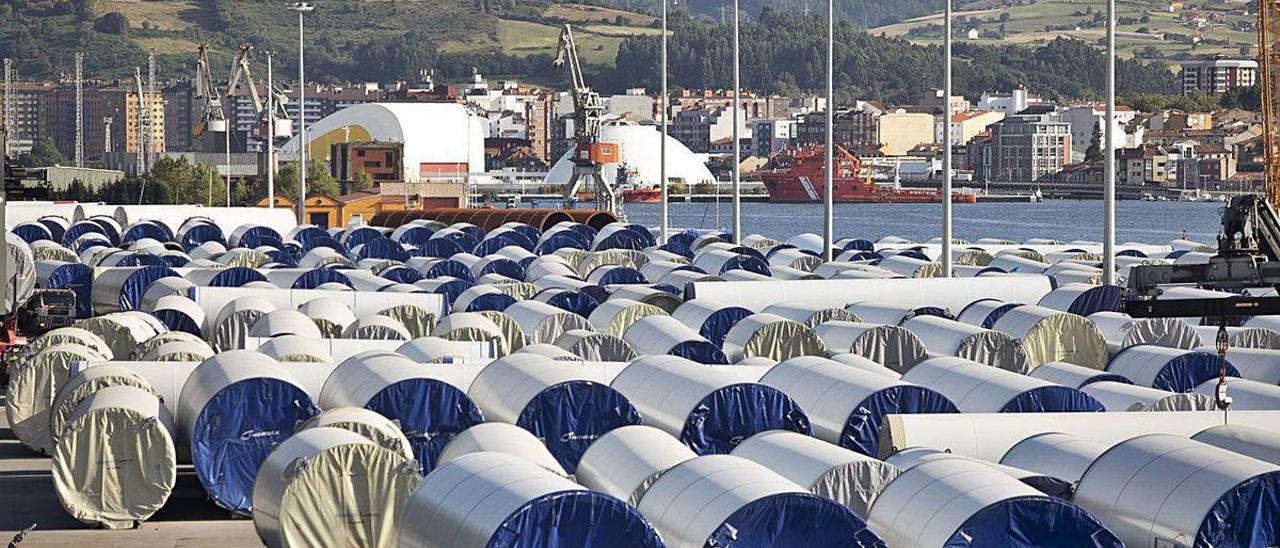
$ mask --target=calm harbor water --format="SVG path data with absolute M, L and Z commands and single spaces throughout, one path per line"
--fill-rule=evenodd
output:
M 999 203 L 957 204 L 953 211 L 954 234 L 958 238 L 973 240 L 984 237 L 1000 237 L 1021 241 L 1034 237 L 1051 238 L 1067 241 L 1078 240 L 1100 241 L 1102 237 L 1102 202 L 1053 200 L 1040 203 Z M 1119 201 L 1116 212 L 1117 242 L 1164 243 L 1179 237 L 1184 229 L 1190 239 L 1212 244 L 1220 229 L 1219 218 L 1222 204 L 1210 202 L 1165 202 Z M 873 240 L 886 235 L 894 235 L 922 242 L 941 234 L 941 206 L 937 204 L 836 204 L 834 226 L 837 237 L 859 237 Z M 756 233 L 782 239 L 806 232 L 822 234 L 823 204 L 744 203 L 741 208 L 744 234 Z M 670 203 L 670 225 L 674 228 L 727 229 L 731 223 L 729 202 L 715 203 Z M 659 204 L 625 204 L 628 220 L 649 226 L 658 226 Z

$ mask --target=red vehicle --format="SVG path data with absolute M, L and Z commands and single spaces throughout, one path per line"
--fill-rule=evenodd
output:
M 773 157 L 774 168 L 758 172 L 769 194 L 771 202 L 821 202 L 824 198 L 823 189 L 825 161 L 822 146 L 784 150 Z M 908 189 L 877 185 L 868 178 L 862 178 L 860 160 L 842 147 L 837 147 L 833 156 L 835 171 L 833 179 L 834 201 L 845 203 L 940 203 L 943 195 L 940 191 L 924 189 Z M 976 195 L 953 192 L 953 202 L 958 203 L 976 203 Z

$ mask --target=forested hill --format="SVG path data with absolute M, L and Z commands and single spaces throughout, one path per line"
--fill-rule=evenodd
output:
M 1104 57 L 1098 49 L 1080 40 L 1059 39 L 1039 47 L 956 45 L 955 83 L 957 91 L 973 98 L 985 91 L 1006 90 L 1020 84 L 1055 99 L 1099 99 L 1104 82 Z M 870 35 L 848 24 L 838 24 L 836 31 L 835 85 L 843 103 L 853 98 L 906 102 L 915 99 L 929 87 L 941 87 L 942 57 L 940 48 L 915 45 L 904 40 Z M 758 18 L 742 24 L 742 78 L 745 87 L 768 92 L 790 92 L 821 89 L 825 84 L 826 19 L 765 7 Z M 674 26 L 669 48 L 672 85 L 684 87 L 728 87 L 732 81 L 730 25 L 681 17 Z M 659 41 L 655 37 L 626 39 L 619 51 L 612 84 L 657 85 Z M 1139 93 L 1177 93 L 1177 81 L 1167 65 L 1123 60 L 1119 61 L 1117 87 L 1121 96 Z
M 592 85 L 608 93 L 636 86 L 656 87 L 659 34 L 651 0 L 580 0 L 594 5 L 553 0 L 318 0 L 318 9 L 307 17 L 307 65 L 309 78 L 324 82 L 385 81 L 416 78 L 421 70 L 434 69 L 438 81 L 459 81 L 469 76 L 473 67 L 492 77 L 512 77 L 539 84 L 563 88 L 566 75 L 551 63 L 562 24 L 573 24 Z M 277 73 L 287 75 L 296 72 L 297 17 L 274 0 L 8 0 L 0 5 L 0 55 L 14 58 L 19 79 L 45 79 L 72 72 L 74 51 L 84 51 L 86 77 L 107 79 L 132 76 L 134 66 L 145 67 L 147 51 L 156 51 L 161 80 L 192 76 L 196 45 L 207 42 L 214 49 L 213 67 L 230 67 L 230 55 L 241 42 L 278 52 Z M 813 91 L 823 87 L 825 13 L 795 8 L 802 0 L 744 0 L 743 43 L 743 85 L 765 92 Z M 1022 85 L 1054 98 L 1095 98 L 1102 86 L 1103 59 L 1097 48 L 1085 42 L 1059 39 L 1039 46 L 957 46 L 956 87 L 968 95 Z M 836 84 L 842 99 L 914 100 L 925 89 L 941 85 L 940 49 L 864 33 L 859 22 L 845 22 L 837 28 Z M 731 86 L 730 27 L 705 13 L 710 0 L 681 0 L 671 15 L 671 84 L 684 88 Z M 1166 66 L 1121 61 L 1120 94 L 1177 92 L 1173 75 Z M 839 0 L 839 6 L 882 6 L 897 16 L 938 0 Z M 826 1 L 808 0 L 824 8 Z

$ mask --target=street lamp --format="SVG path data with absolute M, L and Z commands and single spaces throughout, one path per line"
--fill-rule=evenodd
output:
M 305 224 L 306 174 L 307 170 L 306 153 L 305 90 L 304 39 L 304 15 L 314 10 L 315 6 L 311 2 L 299 1 L 291 4 L 288 9 L 298 12 L 298 26 L 299 48 L 298 56 L 299 70 L 299 104 L 298 108 L 299 128 L 298 140 L 299 146 L 298 154 L 299 160 L 299 192 L 297 205 L 298 223 Z

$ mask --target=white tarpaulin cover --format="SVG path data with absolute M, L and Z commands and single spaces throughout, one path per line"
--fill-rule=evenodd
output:
M 1113 381 L 1099 381 L 1082 386 L 1081 390 L 1101 402 L 1109 411 L 1207 411 L 1216 409 L 1214 399 L 1210 396 L 1193 392 L 1185 393 L 1175 393 L 1148 387 Z
M 136 314 L 126 313 L 114 313 L 80 320 L 74 325 L 94 333 L 110 347 L 112 355 L 120 360 L 132 355 L 138 345 L 164 331 L 145 321 Z
M 317 298 L 306 302 L 297 307 L 298 311 L 308 316 L 320 329 L 325 338 L 339 338 L 346 327 L 355 321 L 355 316 L 347 305 L 335 300 L 326 298 Z
M 133 527 L 160 509 L 168 499 L 177 478 L 176 429 L 168 411 L 152 393 L 132 386 L 104 387 L 81 401 L 69 418 L 51 461 L 51 476 L 60 501 L 69 514 L 86 524 L 113 529 Z
M 397 320 L 387 316 L 373 315 L 360 318 L 347 327 L 342 338 L 353 339 L 382 340 L 394 340 L 407 341 L 413 338 L 407 329 Z
M 1280 432 L 1254 427 L 1228 424 L 1210 427 L 1192 436 L 1191 439 L 1274 464 L 1280 465 Z
M 367 438 L 349 430 L 329 427 L 314 427 L 297 432 L 271 451 L 259 470 L 253 492 L 254 523 L 260 539 L 269 547 L 316 546 L 361 546 L 385 548 L 395 547 L 396 519 L 420 479 L 415 463 L 396 452 L 385 449 Z
M 242 297 L 231 302 L 219 311 L 213 325 L 205 331 L 214 349 L 220 351 L 244 349 L 244 341 L 250 334 L 251 326 L 267 314 L 277 309 L 276 305 L 268 301 L 254 297 Z
M 100 355 L 108 359 L 113 357 L 111 347 L 98 335 L 80 327 L 63 327 L 48 332 L 32 340 L 20 350 L 19 361 L 22 361 L 44 349 L 61 344 L 74 344 L 91 348 Z
M 1028 358 L 1022 348 L 1020 341 L 1000 331 L 991 330 L 932 315 L 920 315 L 905 320 L 902 325 L 918 337 L 924 344 L 927 350 L 932 353 L 959 357 L 1018 373 L 1025 373 L 1028 368 Z
M 111 386 L 131 386 L 154 393 L 154 390 L 146 380 L 130 370 L 112 365 L 98 365 L 85 368 L 73 375 L 59 391 L 55 398 L 50 411 L 50 429 L 55 445 L 63 430 L 67 420 L 83 399 L 103 388 Z
M 609 494 L 632 505 L 638 504 L 644 493 L 666 470 L 697 455 L 671 435 L 655 427 L 640 425 L 631 425 L 615 428 L 594 441 L 582 456 L 575 473 L 575 479 L 586 487 Z
M 539 439 L 526 430 L 513 424 L 501 422 L 488 422 L 473 426 L 459 433 L 450 440 L 438 457 L 435 465 L 437 469 L 452 461 L 469 454 L 483 452 L 494 452 L 507 454 L 516 457 L 562 477 L 570 476 Z
M 169 343 L 178 342 L 186 342 L 201 345 L 212 351 L 207 342 L 195 335 L 181 331 L 166 331 L 168 332 L 159 333 L 143 342 L 138 345 L 129 359 L 136 361 L 149 361 L 142 358 L 158 348 Z
M 8 315 L 16 309 L 14 301 L 15 295 L 19 306 L 27 301 L 34 291 L 36 282 L 36 273 L 35 262 L 31 249 L 26 242 L 12 232 L 6 230 L 5 237 L 8 252 L 6 272 L 8 277 L 3 285 L 4 294 L 3 299 L 3 315 Z
M 665 311 L 655 306 L 627 299 L 609 299 L 599 305 L 590 315 L 588 319 L 591 325 L 598 331 L 621 338 L 625 335 L 626 330 L 636 321 L 645 316 L 658 314 L 665 315 Z
M 710 298 L 725 304 L 742 306 L 757 311 L 778 303 L 811 306 L 845 306 L 854 302 L 865 301 L 902 306 L 936 306 L 959 311 L 973 301 L 983 298 L 994 298 L 1010 302 L 1036 302 L 1052 289 L 1050 279 L 1044 276 L 1007 276 L 995 278 L 948 278 L 805 281 L 731 282 L 693 283 L 688 290 L 687 298 Z
M 1135 319 L 1121 312 L 1102 311 L 1086 316 L 1099 330 L 1106 341 L 1109 352 L 1114 355 L 1124 348 L 1140 344 L 1151 344 L 1173 348 L 1190 349 L 1200 346 L 1202 339 L 1194 328 L 1177 318 L 1147 318 Z
M 564 332 L 576 329 L 590 329 L 590 325 L 584 317 L 540 301 L 530 299 L 517 302 L 506 309 L 504 313 L 511 317 L 520 327 L 530 344 L 545 343 L 554 343 Z
M 329 339 L 325 341 L 292 335 L 285 335 L 268 339 L 257 346 L 257 350 L 281 362 L 331 362 L 336 359 L 326 352 Z M 256 341 L 261 339 L 250 339 L 254 342 L 246 341 L 246 347 L 252 347 Z

